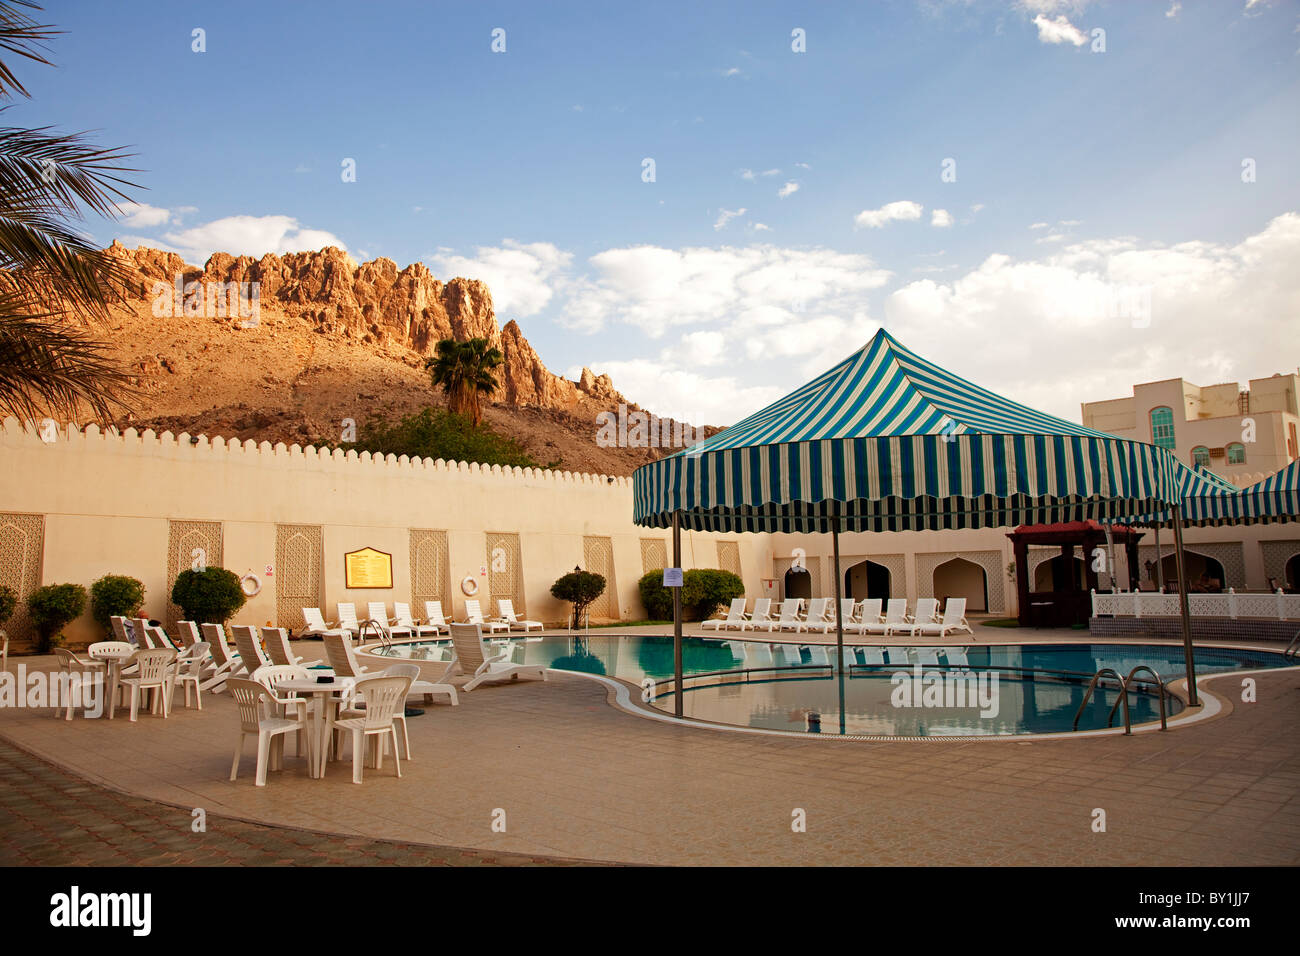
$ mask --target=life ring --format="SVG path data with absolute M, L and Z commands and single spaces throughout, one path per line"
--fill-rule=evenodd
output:
M 464 594 L 468 596 L 472 596 L 477 594 L 479 590 L 479 584 L 473 575 L 467 575 L 460 583 L 461 589 Z
M 254 574 L 250 572 L 240 578 L 240 583 L 241 589 L 246 597 L 253 597 L 260 593 L 261 585 L 260 579 Z M 249 584 L 251 580 L 251 589 Z

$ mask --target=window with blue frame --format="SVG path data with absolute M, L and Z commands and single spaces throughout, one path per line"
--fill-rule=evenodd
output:
M 1209 449 L 1205 446 L 1198 446 L 1192 450 L 1192 459 L 1195 465 L 1203 467 L 1210 467 L 1210 458 Z
M 1229 464 L 1244 464 L 1246 460 L 1244 445 L 1240 443 L 1232 443 L 1226 446 L 1226 462 Z
M 1171 408 L 1162 406 L 1152 409 L 1150 414 L 1153 443 L 1160 447 L 1172 450 L 1176 448 L 1173 415 Z

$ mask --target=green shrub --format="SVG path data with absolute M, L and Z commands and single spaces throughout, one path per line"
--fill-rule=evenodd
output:
M 61 641 L 60 631 L 84 612 L 87 601 L 86 588 L 76 584 L 43 585 L 27 597 L 28 610 L 38 635 L 37 652 L 47 653 Z
M 247 599 L 242 589 L 239 576 L 225 568 L 209 567 L 200 572 L 190 569 L 180 572 L 173 587 L 171 597 L 172 603 L 180 607 L 185 619 L 201 623 L 223 624 L 242 608 Z
M 672 618 L 673 610 L 672 592 L 662 586 L 663 570 L 652 570 L 643 575 L 638 584 L 638 589 L 648 617 L 651 619 L 668 620 Z
M 364 425 L 353 448 L 359 453 L 365 451 L 377 454 L 428 458 L 534 468 L 543 467 L 529 455 L 520 443 L 496 432 L 486 424 L 475 426 L 468 416 L 428 407 L 417 413 L 405 416 L 394 422 L 374 417 Z
M 682 594 L 683 620 L 703 620 L 734 599 L 744 596 L 744 585 L 740 577 L 730 572 L 712 569 L 693 569 L 684 572 Z M 648 616 L 653 619 L 672 619 L 672 590 L 662 586 L 662 570 L 647 572 L 638 582 L 638 588 Z
M 117 616 L 131 618 L 136 617 L 144 602 L 145 588 L 142 582 L 130 576 L 109 574 L 100 578 L 93 583 L 90 590 L 91 616 L 106 632 L 111 631 L 110 617 Z
M 0 625 L 2 625 L 10 619 L 17 608 L 17 594 L 13 589 L 5 585 L 0 585 Z
M 572 627 L 579 628 L 583 612 L 606 590 L 606 579 L 598 573 L 581 570 L 567 573 L 559 578 L 551 587 L 551 595 L 560 600 L 568 601 L 573 604 Z

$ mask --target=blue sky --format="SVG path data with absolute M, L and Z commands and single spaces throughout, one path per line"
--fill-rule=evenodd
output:
M 515 317 L 552 370 L 572 375 L 585 364 L 610 373 L 623 393 L 656 411 L 719 424 L 738 419 L 859 347 L 882 323 L 911 347 L 985 386 L 1077 421 L 1079 402 L 1127 395 L 1132 383 L 1181 375 L 1203 385 L 1295 368 L 1300 246 L 1300 4 L 1265 0 L 1121 2 L 898 0 L 878 3 L 188 3 L 61 3 L 45 16 L 68 32 L 52 46 L 58 69 L 23 68 L 33 99 L 9 111 L 11 122 L 97 130 L 100 142 L 133 146 L 146 190 L 123 221 L 89 223 L 95 238 L 176 249 L 195 262 L 214 251 L 255 254 L 342 244 L 357 261 L 380 255 L 490 282 L 501 322 Z M 341 181 L 343 160 L 356 160 L 356 182 Z M 505 53 L 492 52 L 493 29 L 505 29 Z M 193 29 L 205 30 L 206 52 L 193 52 Z M 806 52 L 793 51 L 792 30 L 804 30 Z M 654 182 L 643 181 L 644 159 L 654 159 Z

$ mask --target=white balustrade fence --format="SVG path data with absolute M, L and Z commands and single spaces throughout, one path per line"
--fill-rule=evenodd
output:
M 1237 593 L 1231 588 L 1225 593 L 1188 595 L 1190 615 L 1198 617 L 1247 618 L 1285 620 L 1300 620 L 1300 594 L 1286 594 L 1280 589 L 1273 593 Z M 1100 593 L 1093 590 L 1091 594 L 1093 616 L 1141 617 L 1176 617 L 1180 615 L 1179 597 L 1178 593 L 1138 592 Z

